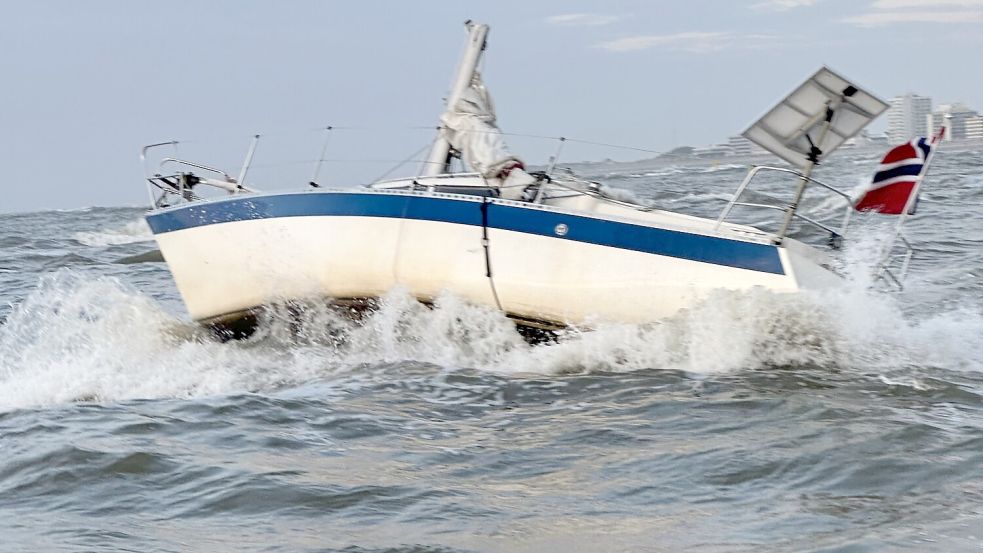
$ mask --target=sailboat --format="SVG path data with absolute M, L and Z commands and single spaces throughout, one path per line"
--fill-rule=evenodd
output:
M 423 174 L 344 189 L 308 188 L 290 192 L 258 192 L 243 184 L 255 147 L 254 141 L 238 178 L 209 165 L 185 159 L 163 158 L 147 181 L 153 208 L 145 216 L 192 319 L 221 328 L 252 320 L 264 306 L 290 300 L 325 299 L 344 305 L 364 304 L 398 286 L 423 303 L 447 291 L 473 303 L 499 309 L 522 326 L 553 328 L 603 321 L 646 322 L 666 318 L 707 298 L 716 289 L 790 292 L 839 284 L 833 256 L 843 239 L 853 206 L 849 195 L 812 177 L 812 169 L 888 107 L 884 102 L 826 67 L 820 69 L 746 130 L 744 136 L 786 161 L 787 167 L 753 166 L 718 218 L 702 218 L 626 201 L 597 183 L 551 171 L 532 171 L 506 145 L 478 67 L 490 28 L 467 21 L 467 40 Z M 787 176 L 794 193 L 792 202 L 773 205 L 744 200 L 758 175 L 765 172 Z M 843 221 L 835 226 L 804 215 L 800 204 L 807 189 L 823 191 L 844 204 Z M 731 221 L 738 209 L 761 209 L 775 216 L 777 226 L 770 230 Z M 806 225 L 830 237 L 816 245 L 790 236 L 792 228 Z M 143 161 L 168 142 L 143 147 Z M 221 197 L 202 198 L 205 187 L 221 191 Z M 469 172 L 451 172 L 453 160 L 459 160 Z

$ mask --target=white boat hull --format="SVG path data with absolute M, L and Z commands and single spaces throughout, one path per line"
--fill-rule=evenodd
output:
M 545 206 L 474 197 L 386 191 L 346 192 L 318 191 L 308 193 L 253 195 L 185 205 L 152 213 L 147 218 L 191 316 L 198 321 L 216 321 L 236 317 L 269 303 L 302 298 L 360 299 L 378 297 L 398 285 L 425 302 L 446 291 L 478 304 L 495 307 L 520 320 L 551 325 L 590 324 L 602 321 L 644 322 L 662 319 L 693 305 L 717 289 L 744 290 L 759 287 L 785 293 L 829 284 L 837 278 L 799 250 L 807 246 L 781 247 L 771 244 L 666 228 L 649 222 L 571 212 Z

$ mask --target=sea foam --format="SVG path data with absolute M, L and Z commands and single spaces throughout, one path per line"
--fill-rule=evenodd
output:
M 477 370 L 503 375 L 538 375 L 666 369 L 699 375 L 748 370 L 803 367 L 858 370 L 895 375 L 913 366 L 942 366 L 976 371 L 983 363 L 983 310 L 978 306 L 965 306 L 911 321 L 895 297 L 856 287 L 790 295 L 757 290 L 740 293 L 719 291 L 698 305 L 666 321 L 643 325 L 596 322 L 591 329 L 570 329 L 554 343 L 528 345 L 502 313 L 444 293 L 429 307 L 416 302 L 405 290 L 395 289 L 378 300 L 375 310 L 355 320 L 319 301 L 271 310 L 263 317 L 259 331 L 249 340 L 223 343 L 184 318 L 168 313 L 150 297 L 111 277 L 95 278 L 63 271 L 43 277 L 35 290 L 15 306 L 0 329 L 0 409 L 78 401 L 114 401 L 139 398 L 190 397 L 269 390 L 314 381 L 329 381 L 343 387 L 374 376 L 363 368 L 381 363 L 423 363 L 444 370 Z

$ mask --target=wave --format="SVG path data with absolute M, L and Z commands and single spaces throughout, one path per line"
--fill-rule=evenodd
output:
M 701 168 L 694 172 L 699 173 L 715 173 L 720 172 L 741 170 L 744 171 L 750 167 L 746 164 L 722 164 L 716 165 L 717 164 Z
M 73 235 L 74 239 L 83 245 L 95 247 L 100 247 L 150 241 L 154 238 L 149 227 L 143 218 L 130 222 L 120 227 L 91 232 L 78 232 Z
M 404 290 L 395 289 L 379 300 L 375 311 L 356 321 L 320 303 L 272 309 L 264 316 L 258 333 L 247 341 L 222 343 L 194 324 L 166 312 L 155 300 L 115 279 L 63 271 L 43 277 L 36 289 L 16 305 L 0 328 L 0 409 L 83 401 L 116 401 L 140 398 L 193 397 L 267 390 L 324 380 L 338 386 L 354 385 L 376 373 L 366 367 L 405 362 L 429 364 L 444 370 L 477 370 L 503 375 L 614 372 L 660 369 L 706 374 L 784 367 L 809 367 L 843 371 L 851 367 L 888 375 L 916 365 L 975 371 L 983 359 L 983 312 L 977 307 L 966 307 L 910 321 L 892 296 L 874 294 L 861 287 L 790 296 L 758 290 L 745 293 L 718 292 L 699 305 L 661 323 L 642 325 L 597 323 L 592 330 L 570 329 L 554 343 L 531 345 L 525 342 L 503 313 L 471 304 L 449 294 L 438 297 L 431 308 L 418 303 Z
M 4 212 L 0 212 L 0 219 L 13 218 L 33 217 L 53 215 L 65 215 L 88 214 L 95 212 L 118 211 L 128 211 L 145 210 L 145 208 L 138 205 L 121 205 L 119 206 L 83 206 L 68 208 L 50 208 L 32 209 Z
M 87 279 L 75 273 L 63 271 L 42 278 L 38 287 L 12 311 L 0 331 L 0 405 L 12 407 L 80 401 L 103 401 L 149 397 L 177 397 L 203 395 L 250 387 L 241 375 L 256 367 L 248 355 L 236 355 L 236 349 L 225 347 L 194 327 L 167 314 L 150 298 L 110 278 Z

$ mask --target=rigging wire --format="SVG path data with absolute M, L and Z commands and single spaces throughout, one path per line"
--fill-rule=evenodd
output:
M 327 163 L 370 163 L 377 164 L 392 163 L 403 164 L 412 162 L 429 163 L 437 163 L 424 159 L 413 159 L 413 157 L 401 159 L 379 158 L 350 158 L 346 159 L 336 158 L 324 158 L 319 161 Z M 301 165 L 314 163 L 319 160 L 315 158 L 306 159 L 290 160 L 274 162 L 254 163 L 250 167 L 259 168 L 271 168 L 281 166 Z M 428 146 L 425 146 L 416 152 L 417 155 Z
M 316 161 L 313 173 L 309 183 L 310 186 L 315 187 L 319 187 L 318 182 L 321 165 L 323 164 L 324 158 L 330 143 L 333 127 L 329 125 L 324 129 L 325 137 L 317 160 Z
M 275 129 L 271 131 L 258 133 L 250 133 L 249 137 L 259 134 L 265 138 L 272 137 L 295 136 L 314 133 L 321 133 L 328 129 L 333 132 L 338 131 L 361 132 L 371 131 L 382 132 L 413 131 L 439 131 L 444 127 L 440 125 L 373 126 L 336 125 L 315 127 L 287 129 Z M 560 136 L 515 132 L 472 130 L 459 130 L 463 133 L 498 134 L 503 136 L 560 141 L 564 140 L 569 142 L 630 151 L 634 151 L 652 154 L 661 154 L 661 151 L 646 148 Z M 190 144 L 223 141 L 228 138 L 243 138 L 241 133 L 217 133 L 207 136 L 200 136 L 177 140 L 180 144 Z
M 382 180 L 410 162 L 420 162 L 420 167 L 416 173 L 423 175 L 426 165 L 436 163 L 427 159 L 416 159 L 420 154 L 438 140 L 444 125 L 375 127 L 369 126 L 340 126 L 331 125 L 314 128 L 292 129 L 280 129 L 258 135 L 253 134 L 254 139 L 272 137 L 299 136 L 317 132 L 326 134 L 318 157 L 314 159 L 288 160 L 251 164 L 255 168 L 271 168 L 314 163 L 313 174 L 308 184 L 318 188 L 317 182 L 323 163 L 395 163 L 394 166 L 371 182 Z M 331 136 L 337 132 L 375 131 L 380 132 L 417 131 L 437 131 L 435 138 L 404 159 L 359 159 L 325 158 L 329 143 L 335 142 Z M 567 137 L 517 132 L 502 132 L 498 130 L 462 130 L 458 133 L 495 134 L 507 137 L 515 137 L 557 141 L 557 150 L 547 163 L 550 173 L 556 167 L 565 142 L 567 142 L 660 155 L 656 150 Z M 213 135 L 212 139 L 194 139 L 174 141 L 175 151 L 178 143 L 185 145 L 206 142 L 219 142 L 218 136 Z M 256 148 L 254 141 L 249 150 Z M 241 136 L 230 134 L 226 136 Z M 251 154 L 246 155 L 251 159 Z
M 426 144 L 414 152 L 409 156 L 405 159 L 401 161 L 397 164 L 381 175 L 373 180 L 373 182 L 379 182 L 384 178 L 390 175 L 398 169 L 404 165 L 409 162 L 414 161 L 414 158 L 420 154 L 430 146 L 430 144 Z M 424 160 L 424 163 L 428 163 L 430 161 Z

